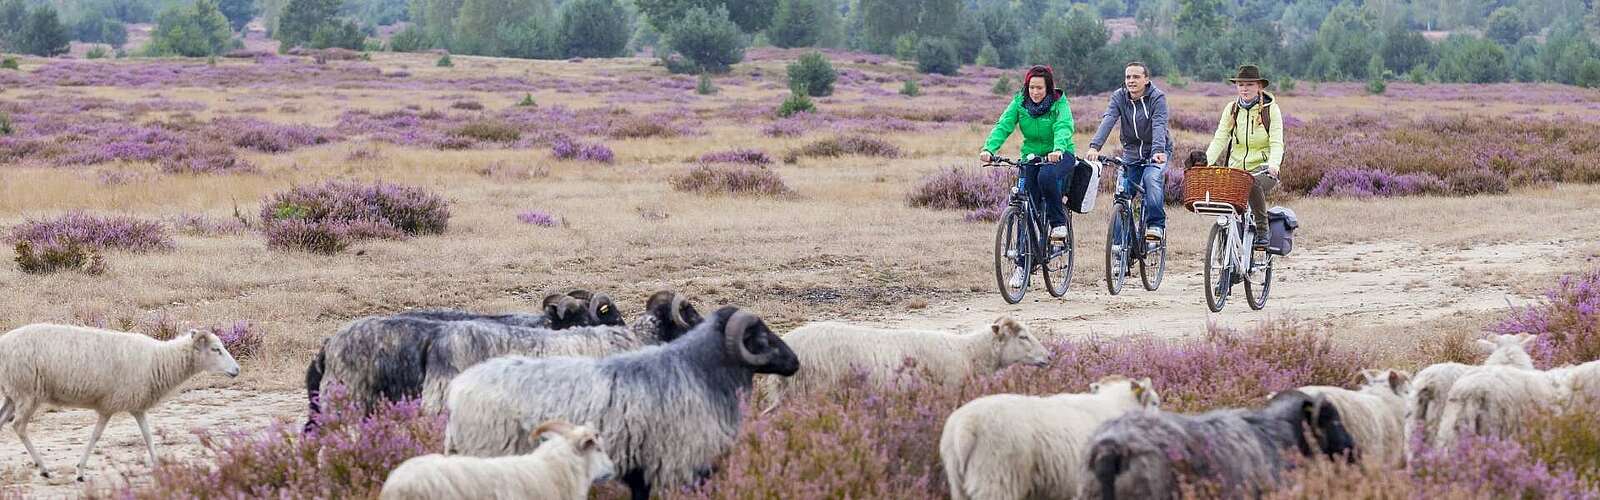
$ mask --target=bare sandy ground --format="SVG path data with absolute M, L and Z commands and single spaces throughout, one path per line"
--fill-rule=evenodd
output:
M 1411 242 L 1357 243 L 1303 249 L 1278 263 L 1273 291 L 1266 310 L 1250 311 L 1239 286 L 1222 313 L 1211 314 L 1204 305 L 1199 272 L 1169 272 L 1159 291 L 1144 291 L 1134 277 L 1119 296 L 1108 295 L 1102 282 L 1075 281 L 1066 298 L 1053 298 L 1036 285 L 1020 305 L 1009 305 L 993 294 L 966 300 L 939 303 L 895 317 L 852 319 L 878 325 L 959 330 L 978 328 L 1002 314 L 1017 317 L 1048 336 L 1084 337 L 1147 333 L 1171 338 L 1202 334 L 1207 323 L 1245 329 L 1259 322 L 1290 318 L 1317 323 L 1337 335 L 1384 327 L 1389 331 L 1463 314 L 1475 314 L 1530 302 L 1559 273 L 1586 259 L 1584 252 L 1568 241 L 1518 241 L 1449 248 L 1427 248 Z M 298 422 L 305 413 L 302 393 L 196 389 L 179 395 L 152 413 L 159 451 L 165 460 L 199 457 L 201 446 L 189 429 L 206 428 L 214 431 L 259 427 L 279 418 Z M 9 428 L 0 433 L 0 480 L 4 494 L 46 498 L 69 498 L 83 495 L 83 486 L 72 482 L 72 468 L 95 419 L 89 411 L 67 410 L 47 413 L 36 419 L 31 435 L 57 478 L 46 480 L 37 476 L 27 455 Z M 91 485 L 108 486 L 122 481 L 119 470 L 136 479 L 144 469 L 142 440 L 132 419 L 124 415 L 113 420 L 90 462 Z M 1086 251 L 1079 258 L 1100 258 L 1098 252 Z

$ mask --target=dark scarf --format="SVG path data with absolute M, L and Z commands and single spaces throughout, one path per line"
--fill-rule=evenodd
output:
M 1050 111 L 1053 105 L 1061 96 L 1061 92 L 1057 90 L 1049 91 L 1042 102 L 1033 102 L 1031 98 L 1027 95 L 1027 90 L 1024 88 L 1023 93 L 1022 105 L 1032 117 L 1037 118 Z
M 1247 110 L 1251 109 L 1255 105 L 1262 101 L 1262 97 L 1259 93 L 1257 97 L 1247 102 L 1241 98 L 1239 101 L 1239 106 Z

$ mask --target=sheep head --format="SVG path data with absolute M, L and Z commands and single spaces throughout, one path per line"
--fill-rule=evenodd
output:
M 749 367 L 756 373 L 773 374 L 784 376 L 791 376 L 799 370 L 799 361 L 794 352 L 755 314 L 728 305 L 716 312 L 716 317 L 722 329 L 727 354 Z
M 997 345 L 999 368 L 1021 363 L 1039 367 L 1047 366 L 1049 359 L 1049 352 L 1030 332 L 1025 325 L 1009 317 L 1002 316 L 990 325 L 991 334 Z
M 540 424 L 531 434 L 531 440 L 543 446 L 549 441 L 554 441 L 559 446 L 571 446 L 574 452 L 585 459 L 585 468 L 589 473 L 589 481 L 594 482 L 610 480 L 615 475 L 615 466 L 605 451 L 601 438 L 592 424 L 587 423 L 581 426 L 576 426 L 564 420 L 554 419 Z
M 648 300 L 646 307 L 647 313 L 655 318 L 659 326 L 660 332 L 659 337 L 662 342 L 670 342 L 686 333 L 700 323 L 704 319 L 682 294 L 666 290 L 655 292 Z
M 586 314 L 586 307 L 585 302 L 570 295 L 556 294 L 550 294 L 544 300 L 543 305 L 545 314 L 550 320 L 552 329 L 558 330 L 576 326 L 581 326 L 587 323 Z
M 1131 401 L 1135 402 L 1142 408 L 1153 410 L 1158 409 L 1160 404 L 1160 397 L 1153 387 L 1153 383 L 1149 377 L 1145 377 L 1138 380 L 1132 380 L 1120 375 L 1110 375 L 1103 377 L 1100 381 L 1090 384 L 1090 393 L 1098 394 L 1115 392 L 1121 394 L 1124 390 Z
M 608 295 L 602 293 L 594 295 L 589 301 L 587 311 L 588 315 L 587 320 L 591 325 L 607 325 L 620 326 L 625 324 L 622 314 Z
M 192 355 L 195 359 L 195 365 L 205 371 L 212 371 L 224 374 L 230 377 L 236 377 L 240 372 L 240 366 L 218 337 L 212 332 L 196 329 L 190 329 L 187 334 L 185 340 L 191 343 Z
M 1498 335 L 1491 339 L 1480 339 L 1475 342 L 1490 354 L 1482 365 L 1489 366 L 1496 365 L 1503 366 L 1514 366 L 1529 369 L 1533 368 L 1531 357 L 1527 354 L 1527 349 L 1538 336 L 1526 333 L 1508 335 Z
M 1357 459 L 1358 451 L 1353 438 L 1343 424 L 1343 420 L 1336 407 L 1321 397 L 1312 397 L 1298 390 L 1290 390 L 1275 394 L 1263 412 L 1273 418 L 1278 418 L 1291 423 L 1296 432 L 1295 439 L 1297 447 L 1302 455 L 1310 457 L 1320 454 L 1332 458 L 1343 457 L 1352 463 Z
M 1411 373 L 1405 371 L 1388 369 L 1381 370 L 1375 369 L 1363 369 L 1358 374 L 1356 383 L 1357 387 L 1378 387 L 1385 388 L 1397 395 L 1406 395 L 1410 390 Z

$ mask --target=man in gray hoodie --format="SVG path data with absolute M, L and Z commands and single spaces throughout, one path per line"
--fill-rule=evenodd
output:
M 1145 239 L 1159 241 L 1164 238 L 1165 215 L 1164 206 L 1164 172 L 1173 149 L 1168 130 L 1168 109 L 1164 94 L 1151 83 L 1149 68 L 1142 62 L 1129 62 L 1125 68 L 1125 87 L 1112 93 L 1108 107 L 1085 156 L 1085 160 L 1096 161 L 1112 127 L 1119 124 L 1122 147 L 1121 159 L 1125 166 L 1121 183 L 1123 191 L 1131 191 L 1136 178 L 1141 180 L 1144 190 L 1143 210 L 1147 228 Z

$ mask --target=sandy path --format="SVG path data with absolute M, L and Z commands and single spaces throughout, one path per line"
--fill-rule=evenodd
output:
M 1264 320 L 1286 316 L 1311 321 L 1336 329 L 1414 324 L 1464 312 L 1480 312 L 1528 302 L 1549 283 L 1547 278 L 1572 267 L 1571 245 L 1553 241 L 1500 243 L 1460 248 L 1428 249 L 1406 242 L 1368 243 L 1307 248 L 1280 262 L 1271 300 L 1264 311 L 1249 311 L 1239 286 L 1222 313 L 1212 315 L 1204 306 L 1199 272 L 1169 272 L 1164 284 L 1155 292 L 1144 291 L 1134 277 L 1119 296 L 1109 296 L 1102 282 L 1075 282 L 1066 298 L 1056 300 L 1036 285 L 1020 305 L 1007 305 L 994 294 L 956 302 L 935 305 L 894 318 L 863 321 L 883 325 L 948 329 L 976 328 L 1003 314 L 1012 315 L 1049 334 L 1074 337 L 1149 332 L 1164 336 L 1187 336 L 1202 333 L 1207 322 L 1242 328 Z M 160 453 L 169 458 L 190 458 L 200 454 L 198 440 L 187 431 L 192 428 L 219 430 L 260 427 L 276 418 L 301 419 L 305 413 L 303 395 L 297 392 L 258 393 L 202 389 L 183 393 L 152 413 Z M 47 481 L 36 476 L 27 455 L 8 428 L 0 435 L 0 496 L 20 494 L 32 497 L 57 498 L 81 496 L 82 486 L 72 483 L 72 467 L 95 419 L 91 411 L 71 410 L 48 413 L 37 419 L 31 434 L 57 477 Z M 111 422 L 90 464 L 91 481 L 110 485 L 120 480 L 115 471 L 143 472 L 142 443 L 132 419 L 121 415 Z M 1099 258 L 1099 254 L 1087 253 L 1081 257 Z

